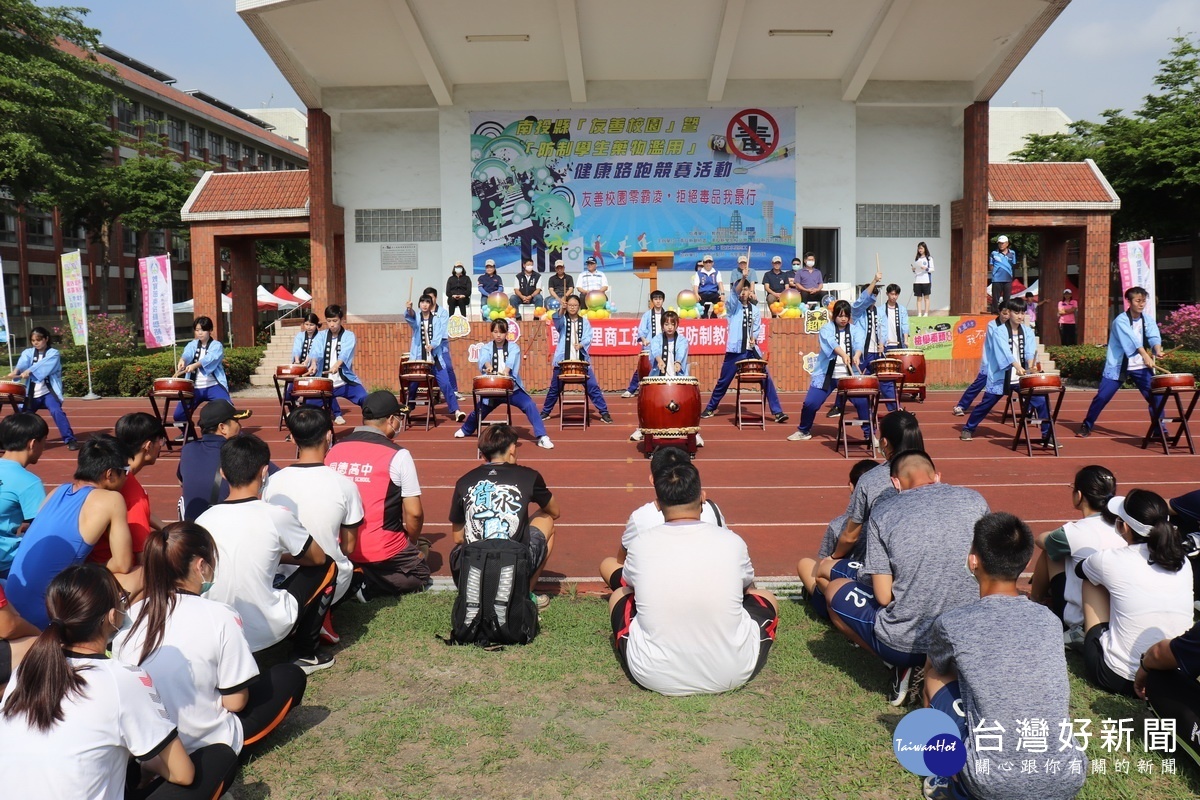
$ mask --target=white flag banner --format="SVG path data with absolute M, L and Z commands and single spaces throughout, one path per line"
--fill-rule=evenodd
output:
M 61 268 L 65 308 L 74 339 L 75 345 L 87 345 L 88 341 L 86 293 L 82 273 L 81 255 L 79 251 L 61 254 Z
M 0 259 L 0 336 L 6 344 L 9 342 L 10 332 L 6 304 L 6 293 L 4 289 L 3 278 L 3 266 L 2 259 Z
M 176 335 L 174 317 L 170 258 L 168 254 L 139 259 L 139 268 L 142 292 L 142 302 L 144 333 L 147 348 L 157 348 L 175 345 Z

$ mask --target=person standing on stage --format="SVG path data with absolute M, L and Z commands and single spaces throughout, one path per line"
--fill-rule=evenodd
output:
M 854 375 L 853 365 L 862 359 L 863 337 L 861 330 L 852 325 L 850 303 L 839 299 L 834 306 L 831 320 L 824 325 L 819 332 L 820 350 L 805 399 L 797 431 L 788 437 L 788 441 L 805 441 L 812 438 L 811 429 L 817 413 L 829 395 L 836 390 L 838 378 Z M 865 398 L 856 397 L 852 400 L 860 420 L 870 419 L 869 408 Z M 868 424 L 863 431 L 866 441 L 870 443 L 873 432 Z
M 540 276 L 535 270 L 535 265 L 533 259 L 526 259 L 523 264 L 523 268 L 516 278 L 515 292 L 510 297 L 510 302 L 518 311 L 516 319 L 521 321 L 520 312 L 520 305 L 532 305 L 538 308 L 544 307 L 544 300 L 541 288 L 537 286 Z
M 457 398 L 449 379 L 442 350 L 443 343 L 446 339 L 446 318 L 433 312 L 434 300 L 430 295 L 422 295 L 418 302 L 420 311 L 419 316 L 414 310 L 410 301 L 406 306 L 405 318 L 412 331 L 412 340 L 409 355 L 411 361 L 421 361 L 432 362 L 436 381 L 456 422 L 462 422 L 467 416 L 460 410 Z M 412 405 L 416 397 L 419 386 L 415 383 L 409 383 L 407 389 L 408 405 Z
M 918 316 L 929 316 L 931 291 L 931 275 L 934 271 L 934 262 L 925 242 L 918 242 L 915 258 L 910 266 L 913 276 L 913 292 L 917 302 L 917 310 Z
M 715 318 L 714 306 L 723 300 L 724 290 L 722 278 L 714 266 L 713 255 L 707 254 L 701 261 L 692 279 L 692 285 L 704 307 L 704 318 Z
M 447 279 L 446 291 L 448 314 L 459 313 L 464 318 L 468 316 L 469 297 L 471 289 L 471 282 L 461 261 L 456 261 L 452 269 L 452 275 Z
M 637 328 L 638 341 L 644 349 L 648 348 L 652 339 L 662 331 L 663 305 L 665 301 L 665 294 L 659 290 L 654 290 L 650 296 L 651 308 L 644 312 Z M 638 386 L 641 376 L 636 366 L 627 390 L 622 394 L 622 398 L 628 399 L 634 397 L 638 390 Z
M 802 302 L 813 302 L 820 303 L 824 292 L 824 281 L 822 273 L 816 269 L 816 258 L 813 252 L 804 253 L 803 269 L 795 269 L 791 286 L 801 292 Z M 795 260 L 792 265 L 795 267 Z
M 178 362 L 176 371 L 191 379 L 195 386 L 192 400 L 178 403 L 175 408 L 174 419 L 176 425 L 184 425 L 192 409 L 203 402 L 220 399 L 230 401 L 228 382 L 223 365 L 223 346 L 221 342 L 213 338 L 214 323 L 210 317 L 202 316 L 196 319 L 193 326 L 195 338 L 185 348 Z M 185 430 L 178 441 L 184 441 L 195 436 L 193 430 Z
M 1009 240 L 1007 236 L 1002 235 L 997 238 L 997 249 L 991 252 L 989 260 L 991 271 L 991 291 L 994 305 L 997 309 L 1011 298 L 1012 286 L 1017 260 L 1017 253 L 1009 247 Z
M 597 268 L 597 260 L 593 257 L 588 257 L 585 262 L 586 270 L 580 276 L 576 283 L 579 293 L 584 296 L 591 291 L 602 291 L 607 295 L 609 287 L 605 274 Z
M 560 308 L 567 297 L 574 293 L 575 289 L 574 279 L 565 273 L 565 263 L 560 259 L 555 261 L 554 268 L 554 275 L 548 279 L 548 292 L 549 296 L 546 302 L 546 308 L 551 311 L 556 311 Z
M 592 334 L 589 321 L 579 315 L 580 299 L 578 295 L 570 295 L 563 304 L 564 314 L 556 314 L 552 321 L 559 336 L 553 360 L 553 373 L 541 413 L 541 419 L 547 420 L 557 403 L 563 387 L 560 375 L 560 363 L 564 360 L 579 360 L 590 362 L 589 355 Z M 595 378 L 594 370 L 589 362 L 587 369 L 586 391 L 604 423 L 612 424 L 613 420 L 609 413 L 602 393 Z
M 552 450 L 554 446 L 547 433 L 543 420 L 530 396 L 523 386 L 519 375 L 522 356 L 520 347 L 514 342 L 509 342 L 507 337 L 509 326 L 506 320 L 501 319 L 490 322 L 492 341 L 485 344 L 479 350 L 477 364 L 481 375 L 508 375 L 514 383 L 510 402 L 524 413 L 528 419 L 539 447 Z M 455 438 L 464 438 L 474 434 L 483 420 L 505 400 L 498 397 L 481 397 L 477 408 L 467 415 L 461 428 L 454 433 Z
M 332 405 L 335 425 L 345 425 L 345 420 L 341 414 L 337 398 L 342 397 L 361 407 L 367 396 L 367 392 L 353 370 L 353 360 L 356 348 L 356 338 L 354 333 L 344 328 L 344 311 L 340 305 L 329 305 L 324 310 L 327 329 L 321 332 L 312 346 L 318 360 L 317 373 L 322 372 L 332 379 L 334 387 Z
M 984 345 L 983 366 L 987 379 L 982 398 L 969 417 L 960 434 L 960 440 L 970 441 L 977 427 L 999 400 L 1018 389 L 1018 378 L 1033 370 L 1037 352 L 1037 343 L 1032 329 L 1024 323 L 1024 305 L 1022 300 L 1009 300 L 1006 304 L 1010 312 L 1008 325 L 989 326 Z M 1049 406 L 1045 395 L 1032 395 L 1030 404 L 1041 423 L 1041 444 L 1043 448 L 1053 447 Z
M 1090 406 L 1087 414 L 1076 435 L 1080 437 L 1089 437 L 1100 414 L 1127 378 L 1132 382 L 1149 404 L 1150 413 L 1161 425 L 1165 402 L 1157 410 L 1150 391 L 1155 359 L 1162 356 L 1161 336 L 1155 320 L 1144 313 L 1148 298 L 1148 292 L 1142 287 L 1131 287 L 1123 295 L 1129 305 L 1127 310 L 1115 318 L 1111 325 L 1105 364 L 1097 393 Z
M 772 260 L 772 268 L 763 274 L 763 283 L 766 294 L 766 303 L 768 307 L 777 302 L 782 302 L 781 294 L 788 288 L 789 281 L 791 274 L 782 270 L 782 258 L 776 255 Z M 779 316 L 772 309 L 772 318 Z
M 720 375 L 705 409 L 701 414 L 702 418 L 712 418 L 735 376 L 738 362 L 752 358 L 761 359 L 757 344 L 762 331 L 761 314 L 756 304 L 753 287 L 748 282 L 741 282 L 728 295 L 726 310 L 727 331 L 726 338 L 726 349 Z M 775 386 L 768 370 L 763 389 L 776 424 L 786 422 L 788 417 L 783 411 Z
M 688 346 L 687 339 L 678 333 L 679 315 L 673 311 L 667 311 L 662 314 L 661 332 L 653 337 L 649 345 L 651 364 L 650 376 L 685 376 L 689 374 L 688 359 Z M 641 441 L 643 436 L 639 428 L 630 437 L 630 441 Z M 705 446 L 702 437 L 696 434 L 696 445 L 700 447 Z
M 1064 288 L 1062 298 L 1057 305 L 1057 316 L 1060 333 L 1060 343 L 1065 346 L 1073 346 L 1077 344 L 1076 314 L 1078 309 L 1078 302 L 1073 299 L 1072 289 Z
M 62 367 L 59 351 L 49 346 L 50 334 L 46 328 L 39 326 L 32 329 L 30 336 L 31 346 L 23 351 L 13 371 L 5 377 L 10 380 L 18 379 L 26 382 L 25 399 L 20 410 L 27 413 L 34 413 L 41 408 L 47 408 L 69 450 L 77 451 L 80 447 L 62 404 L 64 393 L 62 381 Z M 178 420 L 182 408 L 177 406 L 176 412 Z

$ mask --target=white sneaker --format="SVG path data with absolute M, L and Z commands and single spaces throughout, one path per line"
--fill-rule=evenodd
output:
M 636 430 L 630 435 L 629 440 L 635 442 L 642 441 L 644 437 L 640 429 Z
M 804 441 L 812 439 L 812 434 L 810 433 L 797 430 L 788 437 L 787 438 L 788 441 Z
M 554 445 L 548 435 L 542 435 L 537 441 L 537 446 L 544 449 L 553 449 Z
M 454 438 L 460 439 L 466 437 L 465 432 L 460 428 L 454 432 Z
M 346 421 L 344 417 L 339 415 L 333 419 L 334 425 L 345 425 Z
M 632 398 L 636 395 L 629 391 L 622 392 L 621 398 L 626 399 Z
M 1078 651 L 1082 650 L 1083 644 L 1085 640 L 1085 636 L 1081 625 L 1075 625 L 1067 629 L 1063 634 L 1064 644 L 1064 648 Z
M 705 445 L 704 441 L 701 435 L 697 433 L 696 438 L 696 447 L 704 447 Z

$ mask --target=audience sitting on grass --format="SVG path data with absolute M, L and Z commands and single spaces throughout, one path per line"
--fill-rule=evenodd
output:
M 553 548 L 556 521 L 560 515 L 559 506 L 539 472 L 527 466 L 517 464 L 517 432 L 508 424 L 497 424 L 488 427 L 479 438 L 478 451 L 485 463 L 471 470 L 458 480 L 452 496 L 449 517 L 454 545 L 449 558 L 450 569 L 457 586 L 461 558 L 464 545 L 486 539 L 507 538 L 528 546 L 532 568 L 529 590 L 532 595 Z M 540 611 L 550 604 L 547 595 L 533 595 Z M 530 516 L 529 504 L 536 504 L 539 510 Z
M 797 563 L 798 574 L 804 587 L 804 593 L 817 616 L 828 621 L 828 611 L 823 591 L 829 580 L 818 578 L 816 570 L 819 564 L 831 556 L 847 524 L 848 514 L 844 512 L 829 522 L 819 547 L 816 559 L 804 557 Z M 876 461 L 869 459 L 864 459 L 855 463 L 850 470 L 848 484 L 852 495 L 864 475 L 880 466 Z M 831 569 L 832 577 L 851 578 L 856 576 L 862 562 L 847 558 L 839 561 Z
M 263 499 L 290 511 L 336 565 L 337 574 L 332 604 L 336 605 L 348 597 L 362 580 L 362 573 L 356 573 L 348 556 L 356 547 L 358 531 L 364 520 L 363 503 L 358 489 L 350 478 L 325 465 L 324 460 L 332 441 L 332 421 L 323 409 L 301 406 L 287 417 L 286 424 L 298 451 L 296 463 L 272 475 L 263 492 Z M 332 606 L 321 623 L 321 639 L 328 644 L 337 644 L 341 639 L 332 625 Z M 296 571 L 296 566 L 284 564 L 279 568 L 285 576 Z
M 165 437 L 161 423 L 151 414 L 139 412 L 127 414 L 118 419 L 114 429 L 115 436 L 129 456 L 128 471 L 120 490 L 126 509 L 127 524 L 129 528 L 134 562 L 140 566 L 142 562 L 142 553 L 151 531 L 161 530 L 163 523 L 152 513 L 148 494 L 136 477 L 137 473 L 156 462 Z M 102 537 L 93 548 L 87 560 L 104 565 L 112 558 L 106 537 Z M 118 580 L 129 590 L 129 583 L 118 576 Z
M 1146 700 L 1156 716 L 1165 721 L 1173 720 L 1177 744 L 1200 766 L 1200 639 L 1200 622 L 1178 637 L 1162 639 L 1144 652 L 1134 682 L 1134 690 L 1137 696 Z
M 391 391 L 376 391 L 367 396 L 362 405 L 364 425 L 340 437 L 326 455 L 325 464 L 353 479 L 362 499 L 365 514 L 350 558 L 365 579 L 352 595 L 362 603 L 381 596 L 393 596 L 423 591 L 433 584 L 426 557 L 430 542 L 420 537 L 424 522 L 421 490 L 412 454 L 393 440 L 403 426 L 402 408 Z
M 754 588 L 754 571 L 745 542 L 731 530 L 700 520 L 705 497 L 695 465 L 681 462 L 654 474 L 655 495 L 666 522 L 629 540 L 628 551 L 623 567 L 608 571 L 615 561 L 607 559 L 602 576 L 613 590 L 609 604 L 616 656 L 633 683 L 665 695 L 711 694 L 735 689 L 751 680 L 764 667 L 778 624 L 777 601 L 771 593 Z
M 22 536 L 46 497 L 43 481 L 29 470 L 41 457 L 49 430 L 47 423 L 37 414 L 17 412 L 0 419 L 0 487 L 0 577 L 7 576 Z
M 261 673 L 245 635 L 241 618 L 232 607 L 203 597 L 213 581 L 218 558 L 216 545 L 208 531 L 196 524 L 182 521 L 170 524 L 150 538 L 145 549 L 145 599 L 128 609 L 132 624 L 117 635 L 112 647 L 113 657 L 146 670 L 177 729 L 183 746 L 189 754 L 211 744 L 224 744 L 237 753 L 263 740 L 302 699 L 307 681 L 305 672 L 294 663 L 278 663 Z
M 1085 782 L 1087 762 L 1084 745 L 1078 742 L 1046 752 L 1038 770 L 1004 768 L 1030 758 L 1030 751 L 1021 749 L 1020 733 L 988 736 L 997 723 L 1010 728 L 1019 720 L 1040 719 L 1054 732 L 1071 719 L 1066 659 L 1060 641 L 1060 625 L 1053 613 L 1018 592 L 1016 583 L 1033 554 L 1033 537 L 1027 525 L 1012 514 L 990 513 L 977 520 L 965 566 L 978 583 L 978 599 L 937 616 L 927 638 L 928 655 L 924 673 L 924 705 L 942 711 L 957 724 L 959 737 L 967 746 L 964 770 L 951 778 L 932 776 L 924 780 L 924 797 L 936 800 L 987 798 L 994 800 L 1073 798 Z
M 989 509 L 982 495 L 971 489 L 942 483 L 931 458 L 923 451 L 907 451 L 891 459 L 891 479 L 899 494 L 874 510 L 868 523 L 865 556 L 857 580 L 835 579 L 828 584 L 825 594 L 832 622 L 849 640 L 879 657 L 891 670 L 892 680 L 888 700 L 900 707 L 917 688 L 927 652 L 929 627 L 940 614 L 974 601 L 978 589 L 963 566 L 972 541 L 974 525 Z
M 19 665 L 40 632 L 35 626 L 23 618 L 8 601 L 2 586 L 0 586 L 0 690 Z
M 1116 518 L 1106 506 L 1117 490 L 1116 478 L 1106 467 L 1090 464 L 1076 473 L 1072 486 L 1072 505 L 1083 515 L 1081 519 L 1065 523 L 1061 528 L 1038 535 L 1036 543 L 1041 552 L 1036 561 L 1031 586 L 1031 598 L 1038 602 L 1045 602 L 1062 621 L 1064 629 L 1064 645 L 1078 650 L 1084 642 L 1083 626 L 1082 587 L 1083 580 L 1077 571 L 1078 565 L 1089 556 L 1101 550 L 1125 547 L 1127 543 L 1113 527 Z
M 226 441 L 220 449 L 221 473 L 230 486 L 229 499 L 211 507 L 195 522 L 208 530 L 217 545 L 218 561 L 208 598 L 231 605 L 240 615 L 249 645 L 256 654 L 291 637 L 293 644 L 293 662 L 308 674 L 334 665 L 333 655 L 319 651 L 319 631 L 333 597 L 337 568 L 333 560 L 311 536 L 291 511 L 260 499 L 270 460 L 269 445 L 252 434 L 241 434 Z M 282 563 L 297 565 L 297 570 L 276 586 L 275 580 Z
M 1193 619 L 1193 574 L 1181 538 L 1168 520 L 1167 501 L 1149 490 L 1133 489 L 1124 497 L 1112 497 L 1107 507 L 1117 518 L 1115 529 L 1130 546 L 1096 552 L 1081 562 L 1078 569 L 1083 578 L 1082 599 L 1085 638 L 1083 644 L 1085 676 L 1102 690 L 1133 696 L 1135 679 L 1142 654 L 1159 640 L 1180 636 L 1191 627 Z
M 211 506 L 225 499 L 229 492 L 229 484 L 220 477 L 220 451 L 223 443 L 241 432 L 241 421 L 251 416 L 250 410 L 237 410 L 229 400 L 218 399 L 207 402 L 201 410 L 198 423 L 202 436 L 197 440 L 186 443 L 181 451 L 176 475 L 181 485 L 181 518 L 193 522 Z
M 21 539 L 5 589 L 9 600 L 23 617 L 43 630 L 50 622 L 45 605 L 46 591 L 52 580 L 67 566 L 85 561 L 97 542 L 106 536 L 111 555 L 105 565 L 122 583 L 125 592 L 132 594 L 141 589 L 141 569 L 135 565 L 124 500 L 119 493 L 128 469 L 127 453 L 113 436 L 95 435 L 85 442 L 78 452 L 73 481 L 60 486 L 50 494 Z
M 105 654 L 114 635 L 123 627 L 126 614 L 123 592 L 111 573 L 96 564 L 73 564 L 61 571 L 47 586 L 43 614 L 51 621 L 34 643 L 9 683 L 0 712 L 0 765 L 4 769 L 4 796 L 26 800 L 61 800 L 65 798 L 116 798 L 129 797 L 214 798 L 228 785 L 236 768 L 237 756 L 226 744 L 209 745 L 194 752 L 190 758 L 151 678 L 139 668 L 111 659 Z

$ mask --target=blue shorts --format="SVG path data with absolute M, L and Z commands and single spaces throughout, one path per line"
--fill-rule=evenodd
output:
M 935 694 L 930 700 L 930 707 L 943 712 L 953 719 L 958 726 L 960 738 L 966 743 L 969 734 L 964 707 L 961 700 L 960 685 L 958 681 L 953 681 L 948 683 Z
M 830 614 L 835 614 L 863 640 L 871 650 L 885 662 L 893 666 L 919 666 L 925 663 L 925 654 L 905 653 L 894 649 L 877 638 L 875 630 L 875 620 L 881 607 L 871 590 L 858 583 L 853 582 L 844 585 L 837 591 L 829 605 Z
M 831 569 L 831 580 L 842 578 L 853 580 L 857 579 L 859 571 L 862 566 L 862 562 L 851 557 L 837 560 Z

